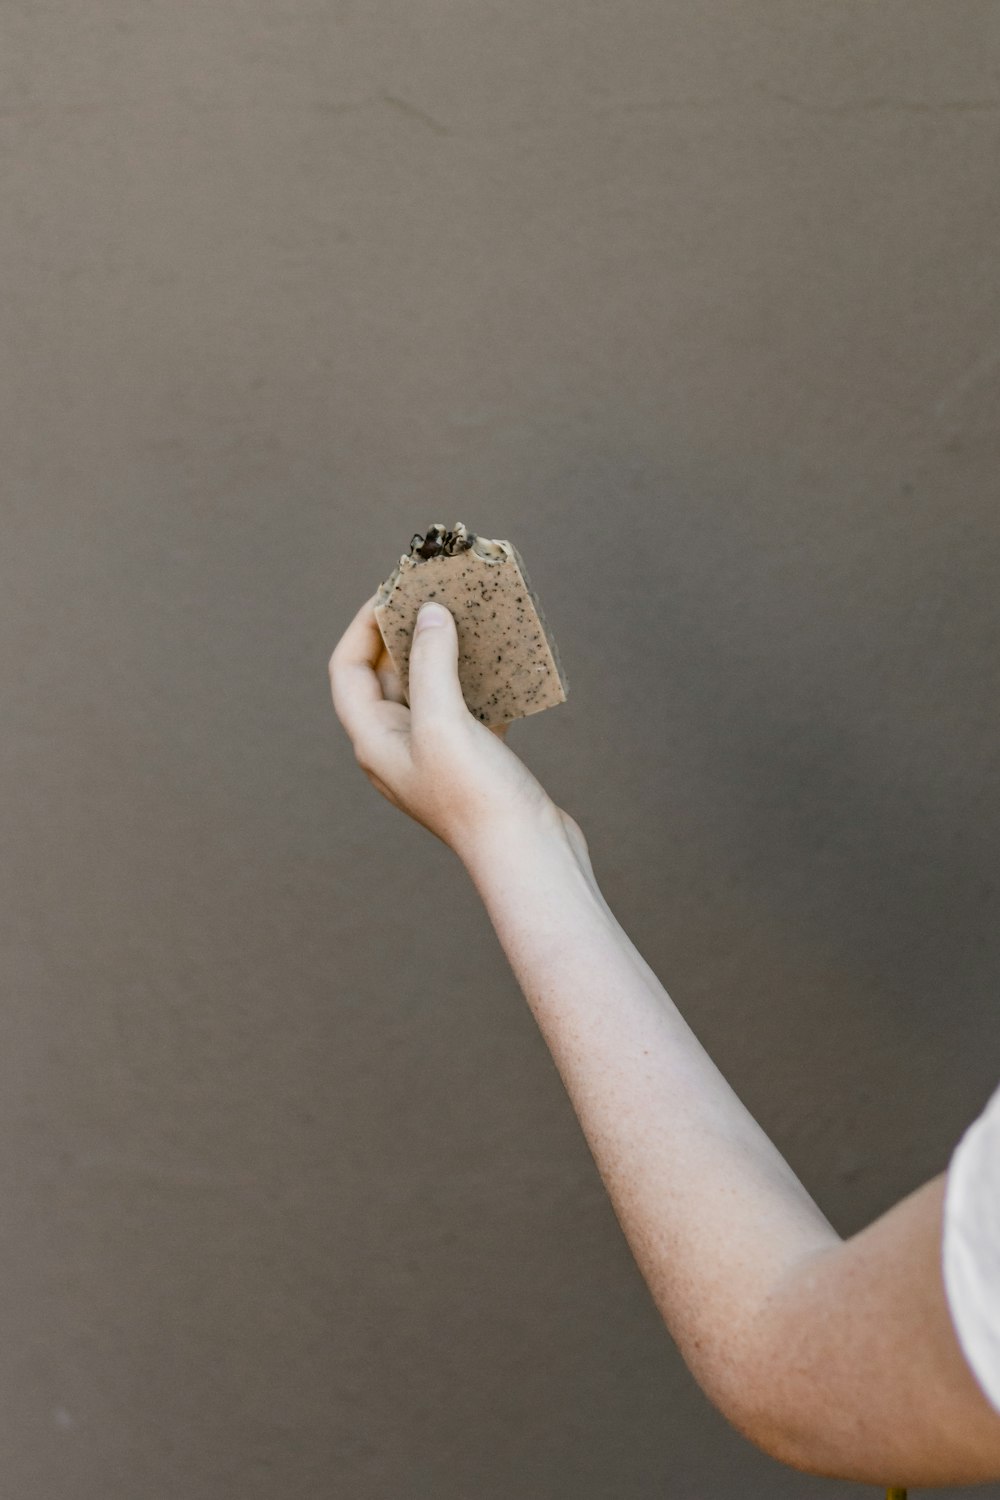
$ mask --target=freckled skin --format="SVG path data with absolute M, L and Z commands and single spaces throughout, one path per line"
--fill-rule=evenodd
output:
M 420 568 L 453 581 L 452 559 L 440 557 L 397 569 L 381 598 L 366 600 L 329 661 L 332 699 L 364 771 L 383 795 L 450 847 L 466 866 L 567 1090 L 620 1224 L 655 1304 L 696 1380 L 733 1425 L 772 1456 L 805 1471 L 875 1485 L 970 1485 L 1000 1479 L 1000 1415 L 990 1404 L 958 1342 L 941 1273 L 946 1176 L 931 1181 L 843 1240 L 720 1072 L 604 899 L 581 827 L 551 800 L 515 754 L 469 722 L 455 669 L 459 657 L 455 615 L 418 641 L 412 706 L 399 705 L 400 679 L 379 680 L 384 641 L 397 639 L 390 610 L 381 641 L 373 610 Z M 756 1018 L 748 1010 L 732 1022 L 751 1033 Z M 517 600 L 499 593 L 501 614 Z M 485 724 L 487 708 L 479 701 L 474 715 Z

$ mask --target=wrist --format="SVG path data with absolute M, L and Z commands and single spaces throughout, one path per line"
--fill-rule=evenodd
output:
M 568 861 L 583 870 L 589 881 L 594 881 L 586 840 L 580 825 L 548 797 L 544 802 L 476 830 L 461 846 L 452 847 L 477 885 L 481 877 L 498 866 L 526 860 L 532 861 L 542 857 Z

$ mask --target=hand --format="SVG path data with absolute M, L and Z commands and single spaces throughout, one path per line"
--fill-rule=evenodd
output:
M 520 818 L 564 818 L 536 778 L 504 742 L 507 724 L 489 729 L 475 718 L 464 702 L 458 675 L 458 638 L 454 617 L 443 606 L 440 624 L 426 624 L 427 605 L 419 613 L 409 663 L 409 708 L 404 703 L 401 683 L 387 653 L 374 615 L 375 595 L 362 606 L 333 651 L 329 669 L 334 708 L 351 741 L 359 765 L 380 793 L 463 857 L 479 837 L 515 823 Z

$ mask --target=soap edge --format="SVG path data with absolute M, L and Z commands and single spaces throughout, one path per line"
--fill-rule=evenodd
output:
M 509 560 L 513 561 L 518 569 L 542 628 L 546 645 L 550 654 L 564 702 L 568 699 L 570 688 L 568 676 L 553 632 L 537 592 L 532 583 L 522 556 L 516 546 L 508 540 L 483 538 L 489 544 L 503 549 Z M 379 588 L 375 600 L 376 621 L 386 649 L 388 645 L 382 632 L 378 612 L 386 606 L 396 583 L 405 567 L 407 571 L 420 565 L 410 555 L 402 554 L 399 562 Z M 522 718 L 550 707 L 558 706 L 558 702 L 541 706 L 517 717 Z M 402 684 L 405 702 L 409 703 L 408 684 Z M 478 555 L 484 563 L 499 561 Z M 511 724 L 517 720 L 505 720 Z

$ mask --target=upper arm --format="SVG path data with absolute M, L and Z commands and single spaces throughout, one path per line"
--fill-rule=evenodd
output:
M 921 1485 L 974 1483 L 1000 1478 L 1000 1413 L 987 1401 L 960 1347 L 947 1305 L 941 1261 L 944 1176 L 924 1186 L 854 1237 L 806 1257 L 772 1292 L 756 1317 L 737 1389 L 724 1404 L 728 1416 L 745 1434 L 777 1458 L 806 1470 L 872 1483 Z

